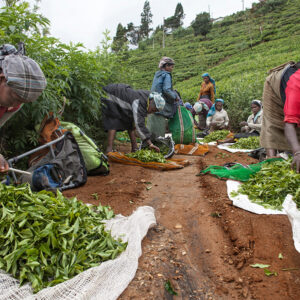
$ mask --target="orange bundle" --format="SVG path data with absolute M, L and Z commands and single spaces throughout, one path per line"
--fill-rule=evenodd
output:
M 189 165 L 189 161 L 185 159 L 168 159 L 166 163 L 152 162 L 143 162 L 139 160 L 134 158 L 130 158 L 124 155 L 124 153 L 118 152 L 109 152 L 107 155 L 111 161 L 124 164 L 130 165 L 141 166 L 147 168 L 155 169 L 165 171 L 167 170 L 180 169 L 188 165 Z
M 201 145 L 197 143 L 193 144 L 186 145 L 182 144 L 176 144 L 174 148 L 175 148 L 175 154 L 189 155 L 200 156 L 205 155 L 209 150 L 209 146 L 206 144 Z

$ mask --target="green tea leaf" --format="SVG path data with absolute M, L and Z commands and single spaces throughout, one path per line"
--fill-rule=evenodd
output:
M 175 292 L 172 286 L 170 281 L 168 280 L 166 281 L 164 286 L 167 292 L 171 295 L 178 295 L 177 292 Z

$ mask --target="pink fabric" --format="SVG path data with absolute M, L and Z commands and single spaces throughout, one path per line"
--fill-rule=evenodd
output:
M 20 108 L 21 104 L 16 107 L 4 107 L 0 106 L 0 118 L 2 118 L 5 113 L 8 112 L 14 112 L 18 110 Z
M 300 127 L 300 70 L 299 70 L 294 73 L 294 74 L 290 76 L 289 81 L 288 79 L 286 90 L 285 88 L 286 99 L 284 107 L 284 122 L 289 123 L 293 123 L 297 124 L 298 127 Z

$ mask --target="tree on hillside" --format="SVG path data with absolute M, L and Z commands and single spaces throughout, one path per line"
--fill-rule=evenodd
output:
M 183 25 L 183 20 L 185 16 L 184 13 L 183 8 L 181 3 L 178 3 L 176 7 L 174 15 L 164 20 L 164 27 L 173 31 Z
M 153 16 L 151 12 L 150 5 L 149 1 L 145 1 L 142 13 L 141 12 L 141 17 L 140 34 L 141 38 L 147 37 L 146 38 L 150 37 L 149 36 L 149 33 L 154 29 L 150 28 L 150 24 L 152 23 L 152 16 Z
M 112 49 L 114 52 L 118 52 L 119 51 L 123 48 L 127 41 L 127 36 L 126 38 L 127 30 L 125 26 L 124 28 L 120 22 L 117 27 L 116 36 L 113 38 Z
M 209 31 L 211 30 L 212 26 L 211 17 L 210 19 L 210 14 L 206 12 L 204 12 L 197 15 L 195 20 L 191 23 L 191 25 L 194 31 L 194 35 L 196 36 L 200 34 L 206 36 Z
M 138 26 L 134 26 L 134 24 L 132 22 L 127 24 L 127 31 L 126 35 L 127 39 L 128 40 L 130 44 L 134 45 L 138 45 L 139 42 L 141 37 L 140 34 L 140 27 Z

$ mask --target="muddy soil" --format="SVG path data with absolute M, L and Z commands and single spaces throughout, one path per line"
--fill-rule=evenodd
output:
M 76 196 L 84 202 L 97 204 L 110 205 L 117 214 L 130 215 L 138 206 L 149 205 L 155 208 L 157 225 L 149 231 L 142 244 L 143 253 L 139 261 L 139 267 L 135 277 L 119 299 L 123 300 L 132 299 L 250 299 L 300 299 L 300 254 L 295 250 L 292 238 L 291 226 L 286 216 L 279 216 L 256 215 L 233 206 L 228 198 L 225 182 L 209 175 L 194 176 L 209 165 L 222 165 L 227 162 L 238 162 L 246 164 L 258 162 L 244 154 L 230 154 L 215 147 L 210 147 L 210 152 L 204 157 L 179 156 L 190 160 L 191 165 L 180 170 L 164 172 L 137 167 L 111 163 L 111 174 L 105 177 L 89 177 L 86 185 L 80 188 L 63 192 L 67 196 Z M 266 276 L 263 270 L 250 267 L 254 263 L 270 264 L 269 270 L 277 272 L 277 276 Z M 174 297 L 168 293 L 164 286 L 168 279 L 178 295 Z M 283 259 L 278 258 L 279 253 L 283 254 Z

